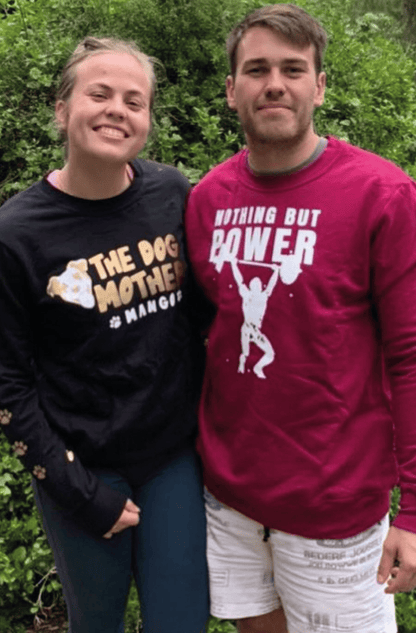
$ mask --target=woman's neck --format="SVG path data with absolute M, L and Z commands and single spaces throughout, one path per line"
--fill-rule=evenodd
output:
M 81 169 L 78 165 L 74 166 L 69 160 L 62 170 L 57 170 L 51 174 L 50 182 L 57 188 L 67 194 L 84 199 L 96 200 L 105 199 L 117 196 L 129 187 L 133 178 L 133 171 L 129 164 L 113 165 L 88 165 Z

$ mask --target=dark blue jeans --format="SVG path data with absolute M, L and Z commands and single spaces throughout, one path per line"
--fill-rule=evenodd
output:
M 124 478 L 113 472 L 94 470 L 107 484 L 126 493 L 141 509 L 141 520 L 137 527 L 127 529 L 109 539 L 93 537 L 79 527 L 58 508 L 38 483 L 34 481 L 35 497 L 54 556 L 58 573 L 63 586 L 69 620 L 69 633 L 122 633 L 124 614 L 131 575 L 137 584 L 145 633 L 198 633 L 204 629 L 209 613 L 209 606 L 205 541 L 206 537 L 205 518 L 199 463 L 193 451 L 187 451 L 164 468 L 155 478 L 138 488 L 131 488 Z

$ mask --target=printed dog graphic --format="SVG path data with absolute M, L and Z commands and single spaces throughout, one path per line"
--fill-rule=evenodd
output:
M 95 305 L 95 299 L 92 292 L 92 281 L 87 272 L 88 266 L 86 259 L 81 259 L 68 262 L 66 269 L 61 275 L 50 277 L 47 288 L 47 294 L 52 297 L 59 296 L 66 302 L 79 305 L 85 308 L 92 309 Z

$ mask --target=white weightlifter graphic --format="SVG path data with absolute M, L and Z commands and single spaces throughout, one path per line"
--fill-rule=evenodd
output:
M 252 369 L 259 378 L 266 379 L 263 368 L 272 363 L 275 357 L 275 352 L 269 340 L 261 330 L 263 321 L 267 307 L 268 300 L 276 285 L 280 274 L 281 281 L 286 285 L 294 283 L 302 271 L 298 259 L 293 255 L 286 256 L 280 265 L 250 261 L 238 260 L 228 250 L 224 243 L 216 260 L 216 268 L 219 273 L 226 261 L 230 264 L 242 301 L 242 309 L 244 320 L 241 330 L 241 346 L 242 350 L 239 359 L 238 373 L 244 373 L 246 361 L 250 352 L 250 344 L 254 342 L 264 354 Z M 260 278 L 256 276 L 251 279 L 248 285 L 244 281 L 243 277 L 237 264 L 269 268 L 273 271 L 265 289 Z

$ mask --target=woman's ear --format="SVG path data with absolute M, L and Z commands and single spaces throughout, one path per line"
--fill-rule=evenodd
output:
M 55 120 L 60 132 L 65 132 L 67 127 L 68 111 L 67 102 L 62 100 L 58 100 L 55 105 Z

